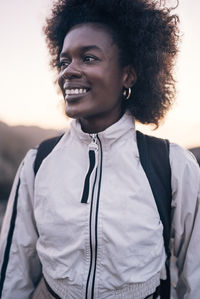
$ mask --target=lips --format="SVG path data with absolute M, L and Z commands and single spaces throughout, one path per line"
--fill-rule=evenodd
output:
M 71 100 L 82 97 L 83 96 L 91 89 L 85 86 L 75 85 L 71 86 L 73 85 L 64 84 L 64 87 L 63 85 L 65 99 L 67 100 L 71 99 Z
M 87 92 L 88 90 L 89 89 L 83 88 L 77 88 L 73 89 L 75 88 L 71 89 L 67 88 L 66 90 L 65 88 L 65 93 L 66 95 L 83 94 Z

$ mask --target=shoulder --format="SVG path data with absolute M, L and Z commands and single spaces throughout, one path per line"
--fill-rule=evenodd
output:
M 33 148 L 29 150 L 28 151 L 25 156 L 22 162 L 24 166 L 28 167 L 29 166 L 33 165 L 34 163 L 38 148 L 39 147 L 34 147 L 36 148 Z
M 178 176 L 184 173 L 186 176 L 186 172 L 192 174 L 192 173 L 195 175 L 200 176 L 200 170 L 199 166 L 195 157 L 190 151 L 185 149 L 178 145 L 174 143 L 170 143 L 170 163 L 172 171 L 172 173 L 177 173 Z
M 20 211 L 21 207 L 26 206 L 27 202 L 33 198 L 34 187 L 34 183 L 35 179 L 34 174 L 33 167 L 37 151 L 37 149 L 36 148 L 28 151 L 18 168 L 12 187 L 10 194 L 8 203 L 7 208 L 9 217 L 11 217 L 14 203 L 15 203 L 17 199 L 18 205 L 18 211 L 19 209 Z M 19 202 L 18 197 L 22 198 L 24 199 L 20 201 L 20 205 Z M 7 219 L 6 222 L 7 224 Z
M 192 197 L 195 202 L 200 193 L 200 168 L 194 155 L 189 151 L 183 148 L 176 144 L 172 143 L 170 145 L 170 159 L 171 171 L 172 177 L 171 175 L 172 194 L 174 198 L 180 197 L 179 201 L 183 202 L 193 202 Z M 191 199 L 188 201 L 189 197 Z
M 173 143 L 170 143 L 170 162 L 172 165 L 173 166 L 175 164 L 180 163 L 185 166 L 186 165 L 188 164 L 192 166 L 191 167 L 199 168 L 197 161 L 194 155 L 188 150 L 183 148 L 177 144 Z
M 21 181 L 21 183 L 27 184 L 31 182 L 29 181 L 33 181 L 34 177 L 34 164 L 37 153 L 37 148 L 32 148 L 34 149 L 30 149 L 26 154 L 19 167 L 18 171 L 18 175 Z

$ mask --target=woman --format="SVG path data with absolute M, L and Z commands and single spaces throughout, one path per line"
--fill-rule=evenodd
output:
M 154 1 L 136 0 L 103 0 L 99 1 L 61 0 L 55 3 L 44 30 L 52 59 L 51 64 L 58 72 L 58 81 L 66 106 L 66 115 L 74 119 L 70 128 L 40 165 L 36 177 L 33 170 L 37 149 L 30 150 L 19 168 L 10 197 L 1 236 L 1 286 L 2 298 L 87 298 L 123 298 L 130 299 L 158 298 L 160 279 L 166 279 L 165 261 L 166 257 L 163 239 L 163 227 L 149 183 L 140 162 L 133 118 L 143 123 L 151 123 L 157 126 L 172 102 L 175 92 L 172 71 L 177 51 L 178 34 L 177 17 Z M 197 231 L 200 224 L 199 210 L 200 188 L 200 171 L 192 155 L 175 144 L 170 144 L 170 160 L 172 176 L 172 205 L 173 215 L 171 227 L 171 246 L 177 259 L 178 271 L 177 298 L 195 299 L 200 297 L 199 282 L 200 273 L 199 262 L 199 235 Z

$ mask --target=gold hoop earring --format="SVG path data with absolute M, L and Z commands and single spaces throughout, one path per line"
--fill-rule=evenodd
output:
M 127 100 L 130 98 L 131 94 L 131 88 L 127 88 L 129 89 L 125 89 L 123 92 L 124 99 Z

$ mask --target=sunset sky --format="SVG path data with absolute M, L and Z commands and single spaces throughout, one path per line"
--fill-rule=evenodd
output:
M 61 97 L 57 94 L 56 89 L 53 83 L 54 75 L 50 70 L 48 64 L 48 54 L 42 33 L 42 27 L 44 20 L 48 13 L 52 0 L 0 0 L 0 25 L 1 47 L 0 64 L 1 68 L 0 77 L 0 120 L 13 125 L 19 124 L 28 125 L 35 125 L 47 128 L 55 128 L 59 129 L 67 126 L 67 122 L 62 111 Z M 178 63 L 176 68 L 177 86 L 178 91 L 176 104 L 168 115 L 164 124 L 161 128 L 151 133 L 155 135 L 164 137 L 176 142 L 184 146 L 200 146 L 200 77 L 199 73 L 200 69 L 200 0 L 180 0 L 179 8 L 175 11 L 180 17 L 181 25 L 180 27 L 183 34 Z M 176 2 L 172 0 L 168 3 Z

